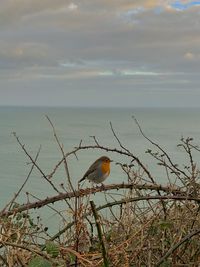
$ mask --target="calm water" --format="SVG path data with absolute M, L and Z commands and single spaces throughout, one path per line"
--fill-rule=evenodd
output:
M 50 117 L 55 127 L 60 140 L 64 147 L 65 152 L 70 151 L 83 139 L 83 144 L 92 144 L 93 140 L 89 136 L 95 136 L 101 145 L 112 147 L 119 147 L 110 129 L 109 122 L 111 121 L 116 132 L 122 143 L 132 151 L 135 155 L 140 157 L 153 173 L 158 182 L 165 183 L 166 181 L 162 171 L 156 164 L 154 160 L 148 156 L 144 151 L 151 146 L 141 135 L 131 116 L 135 115 L 146 135 L 166 149 L 174 160 L 182 162 L 186 160 L 183 152 L 176 146 L 182 136 L 191 136 L 195 138 L 195 143 L 200 144 L 200 109 L 138 109 L 97 109 L 75 108 L 28 108 L 0 107 L 0 185 L 1 207 L 3 207 L 11 198 L 26 178 L 31 166 L 28 159 L 23 152 L 11 132 L 16 132 L 22 142 L 34 158 L 40 145 L 42 145 L 42 149 L 37 163 L 46 174 L 50 173 L 58 161 L 61 157 L 60 152 L 53 136 L 52 129 L 48 121 L 45 117 L 46 114 Z M 70 174 L 75 185 L 78 179 L 79 180 L 93 160 L 106 153 L 105 152 L 96 150 L 85 150 L 78 153 L 78 162 L 73 155 L 69 161 Z M 23 192 L 30 192 L 39 198 L 43 198 L 51 194 L 55 194 L 46 182 L 42 179 L 40 174 L 35 170 L 32 174 Z M 110 177 L 105 183 L 110 183 L 126 181 L 126 177 L 121 171 L 119 166 L 113 165 Z M 56 184 L 65 183 L 66 179 L 63 166 L 58 171 L 53 179 Z M 115 160 L 120 162 L 129 163 L 128 159 L 116 154 L 107 154 Z M 197 154 L 197 162 L 200 158 Z

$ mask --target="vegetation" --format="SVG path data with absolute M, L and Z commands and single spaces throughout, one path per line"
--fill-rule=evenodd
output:
M 193 156 L 200 151 L 198 146 L 194 145 L 192 138 L 182 138 L 179 146 L 185 153 L 185 158 L 188 163 L 178 165 L 162 147 L 147 137 L 136 120 L 135 121 L 143 137 L 150 142 L 152 149 L 145 152 L 152 158 L 152 163 L 154 162 L 163 168 L 163 175 L 168 183 L 160 185 L 142 160 L 123 145 L 113 128 L 112 124 L 110 124 L 113 135 L 119 145 L 114 148 L 102 146 L 97 139 L 93 137 L 94 145 L 83 145 L 82 142 L 70 152 L 65 152 L 51 121 L 47 118 L 51 124 L 54 136 L 61 153 L 61 160 L 52 168 L 52 172 L 46 175 L 39 165 L 38 160 L 40 149 L 34 158 L 18 136 L 14 133 L 15 138 L 31 163 L 30 172 L 20 189 L 1 212 L 0 253 L 0 266 L 7 266 L 11 267 L 20 266 L 36 267 L 65 266 L 122 266 L 126 267 L 151 266 L 199 266 L 200 258 L 200 223 L 199 170 Z M 73 187 L 68 164 L 69 158 L 86 149 L 97 149 L 103 152 L 109 152 L 109 155 L 117 154 L 122 158 L 127 157 L 126 164 L 121 161 L 117 163 L 126 175 L 127 181 L 121 184 L 112 184 L 84 189 L 79 186 Z M 55 194 L 45 199 L 38 199 L 34 202 L 28 201 L 24 204 L 18 204 L 17 200 L 30 176 L 35 167 L 45 181 L 50 184 Z M 42 209 L 47 207 L 53 209 L 59 216 L 63 224 L 62 230 L 56 225 L 58 232 L 53 236 L 48 232 L 48 228 L 43 226 L 41 217 L 32 218 L 32 209 Z M 61 188 L 53 182 L 57 171 L 63 165 L 66 173 L 66 181 Z M 95 194 L 100 194 L 105 200 L 105 204 L 100 206 L 90 198 Z M 63 203 L 66 207 L 64 213 L 53 206 L 54 202 Z

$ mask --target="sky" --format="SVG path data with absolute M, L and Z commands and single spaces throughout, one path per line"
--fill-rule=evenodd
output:
M 55 0 L 0 0 L 0 105 L 43 106 L 129 107 L 200 107 L 200 1 L 146 0 Z

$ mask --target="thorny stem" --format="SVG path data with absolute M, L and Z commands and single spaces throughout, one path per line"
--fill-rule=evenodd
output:
M 60 193 L 54 196 L 45 198 L 45 199 L 38 201 L 30 203 L 20 205 L 18 208 L 15 208 L 11 210 L 6 211 L 2 211 L 0 212 L 0 216 L 9 216 L 18 212 L 22 212 L 23 211 L 42 207 L 52 203 L 52 204 L 58 201 L 69 199 L 77 197 L 81 197 L 103 191 L 125 189 L 131 189 L 136 188 L 139 190 L 145 190 L 143 189 L 150 190 L 161 190 L 165 192 L 170 192 L 175 194 L 174 197 L 178 199 L 183 199 L 193 200 L 198 202 L 200 199 L 197 197 L 193 197 L 187 196 L 185 197 L 186 192 L 182 191 L 178 189 L 173 189 L 169 187 L 163 187 L 160 185 L 151 185 L 153 184 L 148 185 L 144 184 L 145 185 L 120 184 L 114 184 L 112 185 L 108 185 L 104 186 L 104 188 L 100 187 L 83 189 L 74 192 Z M 148 196 L 144 196 L 143 200 L 144 199 L 147 198 L 148 200 Z M 170 199 L 174 196 L 168 196 Z M 166 199 L 165 195 L 164 197 L 163 195 L 163 199 Z M 160 195 L 160 199 L 162 199 L 162 195 L 161 197 Z

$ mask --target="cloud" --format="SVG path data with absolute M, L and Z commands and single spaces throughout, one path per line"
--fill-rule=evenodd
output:
M 200 53 L 196 53 L 188 52 L 184 54 L 184 58 L 188 61 L 199 61 L 200 59 Z
M 156 11 L 160 10 L 165 11 L 184 9 L 195 6 L 197 7 L 199 5 L 200 1 L 187 1 L 185 4 L 180 1 L 168 0 L 142 0 L 138 1 L 122 0 L 117 1 L 113 0 L 105 1 L 107 0 L 86 0 L 82 1 L 78 0 L 74 1 L 68 0 L 57 0 L 59 1 L 51 0 L 14 0 L 1 0 L 0 9 L 0 17 L 1 27 L 7 25 L 18 23 L 23 23 L 23 20 L 26 21 L 34 16 L 39 17 L 44 17 L 49 15 L 50 17 L 55 16 L 66 14 L 70 12 L 78 11 L 79 17 L 76 17 L 79 23 L 82 23 L 81 18 L 92 19 L 92 15 L 97 17 L 97 19 L 99 15 L 107 17 L 109 13 L 109 17 L 114 19 L 117 16 L 128 17 L 144 11 L 152 10 Z M 49 20 L 49 21 L 51 25 L 51 20 Z
M 87 61 L 83 60 L 67 60 L 69 61 L 61 62 L 59 63 L 62 68 L 62 69 L 66 69 L 66 71 L 72 73 L 73 71 L 73 77 L 77 78 L 88 77 L 121 77 L 142 76 L 154 76 L 163 75 L 163 73 L 161 73 L 153 71 L 149 71 L 148 69 L 136 67 L 132 66 L 135 65 L 130 61 L 122 61 L 114 60 L 116 61 L 102 60 Z M 72 77 L 71 74 L 70 77 Z
M 72 11 L 77 9 L 78 7 L 79 6 L 73 3 L 70 3 L 68 7 L 70 11 L 71 9 Z
M 172 61 L 175 57 L 178 65 L 182 69 L 182 57 L 189 49 L 193 50 L 193 47 L 199 47 L 200 42 L 199 35 L 200 28 L 196 19 L 199 15 L 197 9 L 189 9 L 187 17 L 182 13 L 167 12 L 160 14 L 155 14 L 153 7 L 168 5 L 173 1 L 134 1 L 120 0 L 117 5 L 115 0 L 105 1 L 61 1 L 17 0 L 15 2 L 9 0 L 4 2 L 5 7 L 0 10 L 12 10 L 13 13 L 23 16 L 20 26 L 12 27 L 9 28 L 9 35 L 4 35 L 1 31 L 0 38 L 4 41 L 5 47 L 0 49 L 0 55 L 4 49 L 4 61 L 8 56 L 9 62 L 12 56 L 14 61 L 19 64 L 36 64 L 37 61 L 44 66 L 55 65 L 62 61 L 66 65 L 65 59 L 70 57 L 74 62 L 78 60 L 90 60 L 94 62 L 102 59 L 111 62 L 114 58 L 118 63 L 121 59 L 127 61 L 129 60 L 136 64 L 136 70 L 142 66 L 147 66 L 149 70 L 161 67 L 167 70 L 173 67 Z M 134 24 L 126 24 L 125 18 Z M 123 67 L 132 69 L 132 65 Z M 18 7 L 13 3 L 18 3 Z M 25 5 L 23 10 L 22 3 Z M 191 44 L 191 48 L 187 47 Z
M 188 52 L 184 54 L 184 58 L 188 60 L 194 60 L 195 57 L 193 53 L 189 52 Z
M 160 91 L 177 89 L 198 87 L 200 81 L 198 71 L 200 67 L 200 33 L 199 14 L 200 8 L 195 1 L 183 1 L 161 0 L 154 1 L 142 0 L 118 0 L 68 0 L 2 0 L 0 4 L 0 78 L 1 89 L 11 87 L 17 91 L 24 83 L 28 88 L 33 83 L 33 87 L 38 89 L 44 86 L 47 93 L 50 88 L 57 90 L 57 86 L 66 90 L 86 90 L 106 88 L 114 92 L 121 89 L 137 92 L 137 90 L 156 90 Z M 179 3 L 188 6 L 181 11 L 177 8 Z
M 0 69 L 4 68 L 16 68 L 16 66 L 18 70 L 25 67 L 28 67 L 36 65 L 50 65 L 55 64 L 50 56 L 49 57 L 50 53 L 48 46 L 45 44 L 34 42 L 18 42 L 14 43 L 14 42 L 10 43 L 1 41 L 0 44 L 0 55 L 1 59 L 0 64 Z
M 73 3 L 67 0 L 60 0 L 56 1 L 52 0 L 18 0 L 12 1 L 14 0 L 2 0 L 0 6 L 1 6 L 0 13 L 0 19 L 1 25 L 9 25 L 14 23 L 19 22 L 24 18 L 30 17 L 30 16 L 38 14 L 45 14 L 45 12 L 55 12 L 62 9 L 62 8 L 66 7 L 72 8 Z M 75 5 L 75 3 L 73 7 L 74 9 Z

